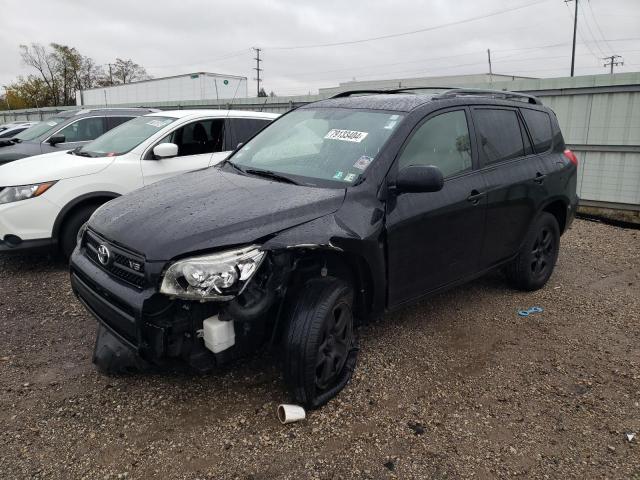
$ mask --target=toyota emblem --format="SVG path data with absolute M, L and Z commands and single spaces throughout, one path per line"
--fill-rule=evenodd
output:
M 98 259 L 101 264 L 105 266 L 109 264 L 110 258 L 110 252 L 106 245 L 102 244 L 98 247 L 97 253 L 98 251 Z

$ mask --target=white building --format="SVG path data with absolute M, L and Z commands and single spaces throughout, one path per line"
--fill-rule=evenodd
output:
M 160 102 L 173 102 L 207 100 L 217 99 L 221 100 L 247 97 L 247 77 L 203 72 L 196 72 L 188 74 L 134 82 L 126 84 L 90 89 L 76 92 L 76 105 L 109 106 L 126 104 L 145 105 Z

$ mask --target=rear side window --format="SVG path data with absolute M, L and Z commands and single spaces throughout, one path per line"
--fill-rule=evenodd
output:
M 550 149 L 552 144 L 552 133 L 551 120 L 548 114 L 545 112 L 528 109 L 521 109 L 525 121 L 527 125 L 532 138 L 535 151 L 538 153 L 544 152 Z
M 485 164 L 489 164 L 523 156 L 525 152 L 522 134 L 517 114 L 514 110 L 496 109 L 474 109 L 474 117 L 480 141 L 480 147 L 484 154 L 485 160 Z
M 470 169 L 472 165 L 472 161 L 469 137 L 469 132 L 465 112 L 460 110 L 440 114 L 428 120 L 415 132 L 399 158 L 399 168 L 414 165 L 433 165 L 439 167 L 445 177 Z
M 242 118 L 230 118 L 230 126 L 234 141 L 236 145 L 239 143 L 244 143 L 265 127 L 271 121 L 267 120 Z
M 88 117 L 76 121 L 68 125 L 59 131 L 58 134 L 65 136 L 65 143 L 69 143 L 87 141 L 93 140 L 105 133 L 105 121 L 104 117 Z

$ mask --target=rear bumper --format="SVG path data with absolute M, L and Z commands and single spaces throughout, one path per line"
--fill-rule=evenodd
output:
M 565 231 L 569 229 L 575 219 L 579 202 L 579 197 L 576 195 L 574 199 L 567 207 L 567 212 L 565 226 Z

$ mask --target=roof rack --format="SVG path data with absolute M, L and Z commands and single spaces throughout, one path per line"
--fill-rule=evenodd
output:
M 537 97 L 521 93 L 501 90 L 462 88 L 457 88 L 445 92 L 434 97 L 437 99 L 445 99 L 466 96 L 470 96 L 487 97 L 517 100 L 524 101 L 531 104 L 542 105 L 542 102 Z
M 394 89 L 383 90 L 379 89 L 366 89 L 345 91 L 339 93 L 329 98 L 344 98 L 356 95 L 379 94 L 397 94 L 410 92 L 414 90 L 446 90 L 445 92 L 435 95 L 433 99 L 446 99 L 458 97 L 468 96 L 489 97 L 524 101 L 531 104 L 542 105 L 542 103 L 537 97 L 521 93 L 501 90 L 463 88 L 432 86 L 425 86 L 421 87 L 405 87 Z
M 371 89 L 351 90 L 338 93 L 329 98 L 342 98 L 349 97 L 354 95 L 379 94 L 389 94 L 404 93 L 409 92 L 413 90 L 451 90 L 455 88 L 449 86 L 445 87 L 435 86 L 429 87 L 428 85 L 423 87 L 407 87 L 388 89 Z
M 337 98 L 342 98 L 349 97 L 353 95 L 365 94 L 379 94 L 394 93 L 394 91 L 392 90 L 362 89 L 364 90 L 351 90 L 338 93 L 328 98 L 332 99 Z

